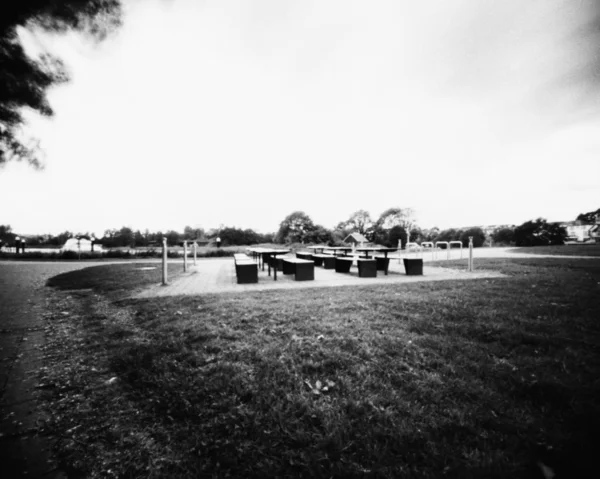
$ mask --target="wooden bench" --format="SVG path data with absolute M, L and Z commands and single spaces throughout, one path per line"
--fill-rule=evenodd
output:
M 312 260 L 308 260 L 296 258 L 283 258 L 283 274 L 294 274 L 294 279 L 297 281 L 314 280 L 314 263 Z
M 257 263 L 245 254 L 234 254 L 234 260 L 236 272 L 237 282 L 238 284 L 249 283 L 258 283 L 258 267 Z
M 309 260 L 313 260 L 313 253 L 309 252 L 296 252 L 296 258 L 300 259 Z
M 357 261 L 358 269 L 358 273 L 359 277 L 377 277 L 378 263 L 375 259 L 358 258 Z
M 313 260 L 315 265 L 324 267 L 324 269 L 335 269 L 335 256 L 328 254 L 313 254 Z
M 351 267 L 354 260 L 352 257 L 348 257 L 344 256 L 342 257 L 338 256 L 336 257 L 335 258 L 335 271 L 341 273 L 349 273 Z

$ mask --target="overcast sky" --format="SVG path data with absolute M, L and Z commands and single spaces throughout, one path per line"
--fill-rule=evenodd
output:
M 146 0 L 127 2 L 123 28 L 100 45 L 74 34 L 59 37 L 23 32 L 22 39 L 32 53 L 46 49 L 59 55 L 69 67 L 71 82 L 53 89 L 48 97 L 57 115 L 48 121 L 30 116 L 27 133 L 39 138 L 46 166 L 42 172 L 14 162 L 0 171 L 1 224 L 10 224 L 17 233 L 98 232 L 127 225 L 135 229 L 182 230 L 185 225 L 213 228 L 220 224 L 273 232 L 291 211 L 303 210 L 318 223 L 330 228 L 360 208 L 376 217 L 389 207 L 412 207 L 421 226 L 453 227 L 520 223 L 539 216 L 564 221 L 600 207 L 600 53 L 598 4 L 596 0 L 432 0 L 426 1 L 238 0 Z

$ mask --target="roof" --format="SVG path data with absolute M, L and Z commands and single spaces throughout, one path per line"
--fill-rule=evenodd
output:
M 352 233 L 346 237 L 343 241 L 344 242 L 348 242 L 349 239 L 353 239 L 356 242 L 360 243 L 364 242 L 368 242 L 367 238 L 365 238 L 362 234 L 358 233 Z

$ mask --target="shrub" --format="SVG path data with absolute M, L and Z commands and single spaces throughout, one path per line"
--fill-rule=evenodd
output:
M 473 247 L 480 247 L 484 244 L 486 237 L 485 233 L 482 229 L 478 227 L 474 227 L 461 232 L 459 239 L 465 247 L 469 245 L 469 237 L 473 237 Z
M 517 227 L 514 232 L 514 238 L 516 246 L 527 246 L 554 245 L 563 244 L 567 237 L 567 233 L 566 228 L 554 223 L 548 223 L 544 218 L 539 218 L 535 220 L 528 221 Z

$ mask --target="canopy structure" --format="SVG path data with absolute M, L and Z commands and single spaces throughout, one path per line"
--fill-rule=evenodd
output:
M 75 238 L 69 238 L 65 243 L 61 249 L 61 251 L 65 251 L 88 252 L 93 251 L 92 246 L 92 241 L 88 239 L 83 238 L 79 239 Z M 99 244 L 95 245 L 95 250 L 98 251 L 102 248 Z
M 362 245 L 368 242 L 367 238 L 365 238 L 362 234 L 358 233 L 353 233 L 349 235 L 342 241 L 345 243 L 349 243 Z

